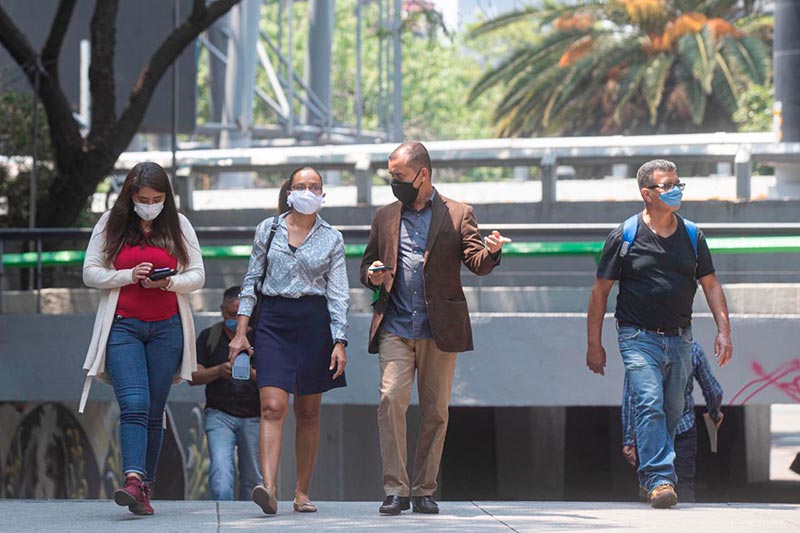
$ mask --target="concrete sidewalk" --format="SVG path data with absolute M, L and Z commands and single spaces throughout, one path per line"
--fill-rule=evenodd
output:
M 96 533 L 136 531 L 183 532 L 244 532 L 269 530 L 323 532 L 375 531 L 379 532 L 460 531 L 480 532 L 525 531 L 697 531 L 712 533 L 800 531 L 800 505 L 770 504 L 684 504 L 667 511 L 650 509 L 646 504 L 587 502 L 440 502 L 441 515 L 433 516 L 405 513 L 396 517 L 378 516 L 378 502 L 318 502 L 319 512 L 315 514 L 292 513 L 290 502 L 280 502 L 278 515 L 266 516 L 250 502 L 154 501 L 157 514 L 151 517 L 137 517 L 107 501 L 44 501 L 0 500 L 0 532 L 71 532 Z

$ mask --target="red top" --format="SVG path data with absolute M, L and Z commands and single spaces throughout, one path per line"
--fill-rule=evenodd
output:
M 125 317 L 134 318 L 148 322 L 158 321 L 167 319 L 178 313 L 177 296 L 174 292 L 157 289 L 146 289 L 138 283 L 122 286 L 115 314 Z M 130 269 L 142 262 L 149 262 L 153 264 L 153 269 L 164 267 L 177 268 L 177 259 L 169 254 L 165 249 L 146 245 L 129 246 L 125 244 L 114 262 L 114 266 L 117 270 Z

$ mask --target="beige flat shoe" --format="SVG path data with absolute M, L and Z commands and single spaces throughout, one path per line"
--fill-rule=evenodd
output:
M 295 512 L 306 513 L 310 513 L 317 512 L 317 508 L 311 501 L 299 502 L 295 500 L 293 503 L 293 507 Z
M 265 514 L 275 515 L 277 511 L 277 501 L 273 495 L 269 493 L 267 489 L 262 485 L 259 485 L 253 488 L 252 495 L 252 501 L 260 507 Z

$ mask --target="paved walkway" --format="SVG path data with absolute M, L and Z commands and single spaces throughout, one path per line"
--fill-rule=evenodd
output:
M 158 514 L 152 517 L 137 517 L 107 501 L 36 501 L 0 500 L 0 532 L 69 532 L 94 533 L 137 531 L 180 532 L 244 532 L 272 530 L 284 531 L 339 532 L 369 531 L 398 533 L 452 531 L 464 532 L 591 531 L 701 531 L 705 533 L 800 532 L 800 505 L 772 504 L 684 504 L 670 510 L 654 510 L 643 504 L 588 502 L 440 502 L 442 514 L 435 517 L 407 512 L 397 517 L 378 516 L 376 502 L 318 502 L 319 512 L 315 514 L 293 513 L 289 502 L 280 502 L 278 515 L 265 516 L 249 502 L 159 501 L 154 503 Z

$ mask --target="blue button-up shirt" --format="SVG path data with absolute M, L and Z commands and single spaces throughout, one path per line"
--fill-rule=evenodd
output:
M 394 283 L 391 294 L 390 303 L 385 314 L 383 330 L 407 339 L 433 339 L 427 312 L 423 272 L 423 264 L 432 214 L 432 203 L 430 199 L 420 212 L 408 207 L 402 208 L 397 261 Z
M 693 391 L 693 381 L 697 379 L 705 399 L 707 412 L 715 421 L 718 417 L 723 395 L 722 387 L 713 375 L 710 366 L 702 348 L 698 343 L 692 341 L 692 371 L 689 377 L 684 397 L 685 404 L 683 413 L 676 429 L 676 434 L 682 434 L 691 429 L 695 423 Z M 626 374 L 623 390 L 622 417 L 623 437 L 623 445 L 635 446 L 634 410 L 633 397 L 631 393 L 628 379 Z

